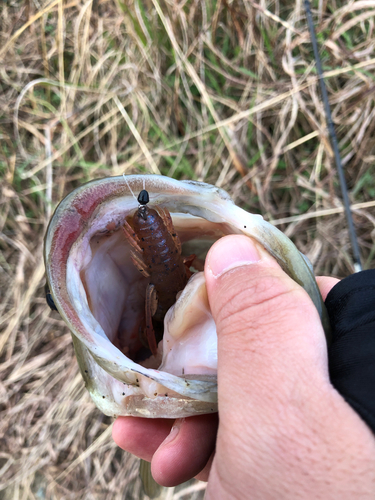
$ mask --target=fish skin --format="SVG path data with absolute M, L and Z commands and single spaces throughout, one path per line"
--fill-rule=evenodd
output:
M 148 497 L 154 500 L 158 498 L 165 498 L 165 493 L 166 495 L 167 488 L 160 485 L 155 481 L 152 475 L 151 470 L 151 463 L 141 459 L 139 469 L 142 485 L 144 492 Z

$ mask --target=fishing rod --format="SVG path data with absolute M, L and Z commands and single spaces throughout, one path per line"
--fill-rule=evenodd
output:
M 351 244 L 353 256 L 354 271 L 358 272 L 362 270 L 362 266 L 358 241 L 353 221 L 347 186 L 343 170 L 341 158 L 339 150 L 337 138 L 332 118 L 328 95 L 324 79 L 321 61 L 319 53 L 317 40 L 309 0 L 304 0 L 304 5 L 314 54 L 318 76 L 323 103 L 325 111 L 327 125 L 331 142 L 333 148 L 336 166 L 338 174 L 344 207 L 344 210 L 347 222 Z

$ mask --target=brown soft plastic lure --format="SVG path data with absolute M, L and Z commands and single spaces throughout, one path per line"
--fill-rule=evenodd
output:
M 162 339 L 164 317 L 169 308 L 175 303 L 177 293 L 184 289 L 191 274 L 181 254 L 181 243 L 173 224 L 169 211 L 159 207 L 158 211 L 147 206 L 149 202 L 149 193 L 143 188 L 138 197 L 139 207 L 128 221 L 125 221 L 123 228 L 126 238 L 132 247 L 131 255 L 133 263 L 143 276 L 150 278 L 146 289 L 145 304 L 145 331 L 148 345 L 153 355 L 157 355 L 157 343 Z M 193 255 L 189 262 L 196 256 Z

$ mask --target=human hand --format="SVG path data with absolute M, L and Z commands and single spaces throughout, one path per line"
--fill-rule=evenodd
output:
M 275 261 L 260 246 L 241 236 L 231 236 L 219 240 L 209 252 L 205 268 L 209 300 L 218 331 L 218 380 L 220 424 L 217 431 L 215 416 L 209 415 L 178 420 L 172 429 L 172 421 L 121 417 L 114 423 L 113 436 L 118 445 L 146 460 L 152 460 L 152 473 L 159 483 L 169 486 L 182 482 L 197 474 L 203 480 L 209 475 L 207 498 L 261 498 L 317 498 L 332 499 L 373 498 L 375 487 L 375 442 L 370 430 L 333 387 L 329 381 L 325 340 L 318 313 L 306 293 L 282 271 Z M 324 297 L 337 280 L 322 277 L 318 282 Z

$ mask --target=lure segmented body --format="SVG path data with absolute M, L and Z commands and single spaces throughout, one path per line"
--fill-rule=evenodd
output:
M 181 250 L 179 244 L 176 240 L 177 236 L 175 232 L 171 233 L 169 228 L 165 221 L 165 214 L 163 214 L 164 220 L 156 210 L 144 206 L 133 215 L 132 224 L 134 231 L 138 238 L 144 264 L 144 269 L 150 277 L 150 284 L 154 286 L 157 294 L 158 304 L 158 308 L 153 316 L 155 320 L 162 321 L 167 311 L 175 302 L 177 293 L 184 288 L 188 280 L 186 268 L 181 255 Z M 169 212 L 166 216 L 170 217 Z M 171 221 L 172 228 L 174 229 Z
M 175 303 L 177 293 L 184 289 L 191 274 L 181 254 L 181 244 L 175 229 L 169 212 L 165 209 L 159 207 L 158 211 L 148 207 L 149 198 L 147 190 L 142 190 L 138 197 L 139 207 L 131 218 L 124 225 L 124 233 L 132 248 L 131 254 L 133 263 L 144 276 L 149 277 L 149 283 L 146 289 L 145 306 L 145 329 L 148 345 L 153 355 L 157 355 L 157 342 L 162 338 L 164 317 L 169 308 Z M 191 263 L 195 255 L 186 261 Z

